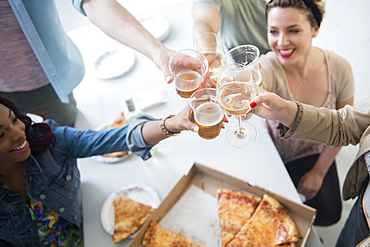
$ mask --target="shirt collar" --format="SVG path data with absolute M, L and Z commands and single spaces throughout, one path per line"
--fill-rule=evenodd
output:
M 26 174 L 35 174 L 43 172 L 43 171 L 36 158 L 31 154 L 24 162 L 24 165 Z

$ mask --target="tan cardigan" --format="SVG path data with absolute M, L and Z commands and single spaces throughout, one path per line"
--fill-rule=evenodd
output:
M 292 138 L 305 140 L 313 142 L 324 143 L 333 147 L 345 146 L 350 144 L 355 145 L 359 144 L 359 150 L 353 163 L 349 169 L 346 176 L 343 187 L 343 199 L 346 200 L 357 197 L 362 184 L 369 175 L 363 155 L 370 150 L 370 97 L 355 104 L 353 107 L 348 105 L 339 110 L 330 110 L 326 108 L 317 108 L 313 106 L 298 103 L 299 109 L 296 119 L 291 128 L 287 130 L 280 126 L 282 138 Z

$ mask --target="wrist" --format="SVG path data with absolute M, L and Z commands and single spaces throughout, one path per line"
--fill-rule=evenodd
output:
M 180 134 L 181 130 L 180 129 L 176 127 L 175 118 L 174 120 L 174 115 L 169 115 L 168 117 L 164 118 L 161 122 L 161 128 L 162 132 L 166 135 L 173 136 L 171 135 L 176 135 Z
M 292 101 L 285 100 L 286 102 L 285 106 L 283 108 L 282 106 L 282 111 L 280 115 L 279 113 L 278 120 L 278 121 L 282 123 L 285 126 L 289 128 L 291 128 L 297 117 L 298 113 L 298 105 L 296 102 Z

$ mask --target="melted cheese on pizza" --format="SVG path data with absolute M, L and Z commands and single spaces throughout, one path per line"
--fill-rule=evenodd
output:
M 267 195 L 265 195 L 263 199 L 252 216 L 235 237 L 226 247 L 247 246 L 274 246 L 297 241 L 298 239 L 298 233 L 294 223 L 283 206 L 275 199 Z
M 205 246 L 197 243 L 184 237 L 170 231 L 163 229 L 157 222 L 153 221 L 152 221 L 144 236 L 142 244 L 143 244 L 143 247 L 205 247 Z
M 220 224 L 222 244 L 223 247 L 232 240 L 242 227 L 247 221 L 251 216 L 254 211 L 258 205 L 261 199 L 260 197 L 257 197 L 237 191 L 226 189 L 217 189 L 218 199 L 218 211 Z
M 139 229 L 147 219 L 154 210 L 151 206 L 146 205 L 130 199 L 124 195 L 122 195 L 113 201 L 114 207 L 115 217 L 114 234 L 112 237 L 113 242 L 117 243 L 125 239 L 131 235 Z

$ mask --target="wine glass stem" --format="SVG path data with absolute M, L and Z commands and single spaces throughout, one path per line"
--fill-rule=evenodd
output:
M 239 115 L 237 116 L 238 122 L 238 130 L 235 131 L 235 135 L 240 139 L 242 139 L 246 137 L 247 136 L 246 129 L 242 127 L 241 122 L 241 115 Z

